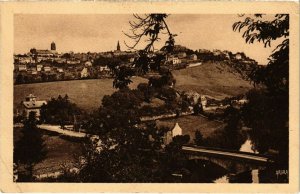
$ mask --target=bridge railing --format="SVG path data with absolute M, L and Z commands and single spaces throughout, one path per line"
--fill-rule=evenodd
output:
M 244 154 L 253 156 L 264 157 L 270 158 L 273 156 L 265 154 L 260 154 L 248 152 L 241 151 L 235 150 L 226 149 L 222 148 L 208 147 L 203 146 L 199 146 L 188 144 L 186 144 L 182 146 L 184 146 L 194 148 L 204 149 L 209 150 L 220 151 L 234 153 Z

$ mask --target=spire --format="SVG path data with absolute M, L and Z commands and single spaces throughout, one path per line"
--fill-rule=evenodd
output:
M 117 47 L 117 51 L 120 51 L 120 45 L 118 40 Z

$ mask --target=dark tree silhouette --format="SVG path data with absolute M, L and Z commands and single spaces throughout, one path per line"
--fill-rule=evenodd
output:
M 147 14 L 144 16 L 140 16 L 136 14 L 133 15 L 136 20 L 137 21 L 130 21 L 129 23 L 131 27 L 131 34 L 126 33 L 124 34 L 133 40 L 134 40 L 134 44 L 132 46 L 128 46 L 125 41 L 125 43 L 129 49 L 135 49 L 136 47 L 144 37 L 145 37 L 148 43 L 144 49 L 144 51 L 148 53 L 154 51 L 154 43 L 160 39 L 159 36 L 160 33 L 167 33 L 169 37 L 167 41 L 166 42 L 167 50 L 171 52 L 174 46 L 174 37 L 178 35 L 172 34 L 165 20 L 168 16 L 167 14 Z
M 265 19 L 263 14 L 254 14 L 256 15 L 247 17 L 242 21 L 236 22 L 233 26 L 233 30 L 243 31 L 243 37 L 247 43 L 253 43 L 256 41 L 264 43 L 265 47 L 271 46 L 272 41 L 279 39 L 281 42 L 273 51 L 269 58 L 269 63 L 265 66 L 260 66 L 252 72 L 251 78 L 254 84 L 262 84 L 266 86 L 266 89 L 254 90 L 250 91 L 247 96 L 249 100 L 249 102 L 242 110 L 243 119 L 246 125 L 252 128 L 251 135 L 250 133 L 255 148 L 259 151 L 263 153 L 270 149 L 274 149 L 279 151 L 278 161 L 284 168 L 288 168 L 288 141 L 289 101 L 289 14 L 278 14 L 274 15 L 274 19 L 270 20 Z
M 63 128 L 66 123 L 70 123 L 74 121 L 74 115 L 78 115 L 82 113 L 82 112 L 75 103 L 70 102 L 68 95 L 66 94 L 63 98 L 59 95 L 57 99 L 53 98 L 49 101 L 48 101 L 47 105 L 43 105 L 41 108 L 41 114 L 40 121 L 43 122 L 53 124 L 60 124 L 62 128 Z
M 18 174 L 19 178 L 18 182 L 19 181 L 31 181 L 34 179 L 33 174 L 33 169 L 34 165 L 43 160 L 46 154 L 46 150 L 42 136 L 37 126 L 36 113 L 34 112 L 30 112 L 29 117 L 24 123 L 24 128 L 23 126 L 22 132 L 23 136 L 21 138 L 16 144 L 14 148 L 14 163 L 18 164 L 19 165 L 24 166 L 26 172 Z
M 122 89 L 109 96 L 105 96 L 102 101 L 102 106 L 93 116 L 90 121 L 88 130 L 100 138 L 91 141 L 93 142 L 88 141 L 84 157 L 86 162 L 80 172 L 80 179 L 84 182 L 155 182 L 161 177 L 161 173 L 159 157 L 159 151 L 162 145 L 162 137 L 165 131 L 157 129 L 154 125 L 147 124 L 146 129 L 139 126 L 140 122 L 138 107 L 142 103 L 143 93 L 137 90 Z M 96 149 L 101 150 L 100 152 Z
M 203 135 L 202 134 L 198 129 L 195 133 L 195 137 L 194 141 L 196 145 L 201 146 L 203 143 Z
M 131 82 L 131 77 L 135 74 L 144 74 L 151 70 L 159 71 L 160 66 L 163 62 L 164 56 L 168 53 L 172 52 L 174 47 L 175 41 L 174 37 L 178 35 L 172 34 L 165 20 L 169 16 L 166 14 L 148 14 L 141 16 L 134 14 L 135 21 L 130 21 L 129 23 L 131 28 L 130 31 L 132 33 L 124 33 L 127 37 L 134 41 L 134 44 L 130 46 L 125 41 L 125 45 L 132 50 L 136 50 L 136 46 L 145 38 L 147 43 L 144 49 L 138 51 L 138 55 L 136 59 L 133 64 L 128 65 L 124 65 L 120 64 L 114 68 L 114 72 L 115 78 L 113 85 L 116 88 L 122 89 L 129 85 L 132 81 Z M 168 38 L 165 43 L 162 53 L 154 53 L 155 50 L 154 43 L 160 40 L 159 34 L 164 33 L 168 34 Z
M 270 92 L 288 92 L 289 78 L 289 14 L 276 14 L 273 20 L 264 20 L 264 14 L 255 14 L 254 17 L 247 17 L 242 21 L 236 22 L 233 26 L 233 30 L 236 31 L 243 32 L 243 38 L 245 38 L 246 43 L 252 44 L 256 41 L 263 42 L 265 47 L 270 46 L 272 41 L 278 39 L 282 40 L 281 44 L 277 45 L 270 56 L 267 66 L 261 66 L 256 69 L 252 72 L 251 78 L 254 84 L 265 84 Z

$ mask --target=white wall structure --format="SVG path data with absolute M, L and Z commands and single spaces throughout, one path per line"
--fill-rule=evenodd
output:
M 178 135 L 182 135 L 182 129 L 177 122 L 172 130 L 172 137 L 174 137 Z

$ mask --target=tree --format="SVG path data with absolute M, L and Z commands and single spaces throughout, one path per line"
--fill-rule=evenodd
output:
M 62 56 L 62 58 L 69 59 L 72 57 L 70 53 L 64 53 Z
M 198 129 L 195 133 L 195 137 L 194 141 L 196 145 L 201 146 L 203 143 L 203 135 L 202 134 Z
M 87 145 L 87 149 L 84 156 L 86 163 L 80 171 L 80 176 L 83 182 L 154 182 L 160 179 L 162 173 L 159 156 L 159 152 L 162 148 L 162 143 L 164 130 L 159 130 L 153 123 L 148 124 L 144 127 L 140 127 L 139 109 L 143 96 L 141 92 L 137 90 L 122 89 L 109 96 L 105 96 L 102 101 L 102 105 L 99 110 L 95 113 L 90 121 L 88 132 L 97 135 L 99 139 L 88 141 Z
M 134 40 L 134 44 L 132 46 L 128 46 L 125 42 L 128 48 L 133 49 L 139 44 L 141 40 L 145 37 L 148 43 L 144 49 L 145 52 L 148 53 L 152 51 L 154 51 L 154 44 L 159 38 L 159 34 L 162 32 L 166 31 L 169 37 L 169 38 L 166 42 L 166 49 L 169 49 L 169 51 L 173 50 L 174 42 L 174 36 L 178 36 L 176 34 L 172 34 L 170 31 L 168 26 L 165 20 L 168 16 L 167 14 L 147 14 L 143 17 L 140 16 L 136 14 L 134 14 L 136 21 L 130 21 L 129 23 L 131 27 L 131 34 L 129 34 L 125 33 L 125 35 L 133 40 Z
M 265 152 L 272 148 L 280 152 L 279 163 L 285 167 L 288 166 L 288 140 L 289 102 L 289 14 L 276 14 L 272 20 L 264 19 L 264 14 L 256 14 L 251 17 L 247 17 L 242 21 L 236 22 L 233 26 L 233 30 L 238 31 L 244 30 L 243 35 L 247 43 L 253 43 L 256 41 L 264 43 L 265 47 L 271 46 L 271 42 L 278 39 L 282 42 L 273 51 L 269 58 L 269 61 L 267 65 L 258 67 L 252 72 L 251 78 L 254 85 L 259 84 L 265 85 L 266 89 L 255 89 L 249 92 L 247 96 L 249 102 L 242 110 L 242 117 L 246 125 L 252 128 L 251 134 L 251 138 L 254 143 L 254 147 L 260 152 Z
M 256 41 L 263 42 L 265 47 L 270 47 L 272 41 L 279 39 L 282 41 L 281 44 L 277 45 L 270 56 L 267 66 L 261 66 L 253 71 L 251 77 L 255 85 L 261 83 L 266 85 L 269 91 L 275 93 L 288 92 L 289 80 L 289 14 L 276 14 L 273 20 L 263 20 L 264 16 L 263 14 L 255 14 L 254 17 L 247 17 L 242 21 L 234 23 L 233 28 L 234 31 L 239 31 L 243 30 L 243 38 L 245 38 L 246 43 L 252 44 Z
M 199 102 L 193 106 L 193 110 L 195 115 L 200 115 L 198 114 L 203 113 L 203 107 L 201 103 L 202 102 Z
M 289 135 L 289 127 L 288 123 L 289 119 L 289 110 L 288 108 L 289 104 L 288 100 L 288 96 L 274 96 L 261 89 L 254 89 L 248 92 L 247 97 L 249 101 L 241 110 L 244 123 L 253 130 L 250 133 L 250 137 L 253 143 L 254 148 L 261 153 L 265 153 L 270 149 L 278 150 L 280 154 L 280 159 L 284 166 L 288 165 Z
M 30 53 L 35 54 L 37 53 L 37 50 L 35 48 L 31 48 L 30 51 Z
M 163 143 L 164 135 L 167 131 L 164 129 L 158 129 L 155 123 L 141 123 L 141 103 L 146 99 L 150 100 L 153 93 L 158 91 L 171 102 L 175 101 L 177 95 L 169 86 L 173 78 L 171 72 L 160 68 L 164 58 L 164 54 L 171 51 L 174 45 L 174 34 L 171 34 L 165 21 L 167 14 L 150 14 L 143 17 L 133 15 L 138 22 L 130 22 L 132 35 L 127 34 L 127 36 L 135 41 L 133 46 L 127 46 L 131 49 L 135 49 L 138 43 L 144 38 L 148 38 L 148 43 L 144 49 L 138 52 L 138 57 L 132 65 L 117 64 L 113 68 L 115 78 L 113 85 L 118 91 L 109 96 L 104 96 L 102 100 L 102 106 L 93 115 L 87 124 L 89 132 L 100 138 L 90 140 L 88 137 L 87 150 L 84 157 L 85 163 L 80 171 L 80 179 L 84 182 L 157 182 L 166 181 L 171 176 L 171 172 L 183 166 L 186 158 L 179 151 L 182 145 L 189 141 L 189 136 L 178 137 L 174 138 L 174 143 L 167 148 L 164 154 Z M 147 85 L 139 85 L 138 90 L 129 90 L 128 85 L 132 82 L 131 78 L 135 73 L 142 74 L 148 73 L 149 69 L 159 71 L 160 75 L 158 79 Z M 169 36 L 162 55 L 153 54 L 155 41 L 159 40 L 158 34 L 166 30 Z M 165 93 L 161 92 L 163 89 Z
M 33 172 L 33 167 L 39 162 L 43 160 L 46 154 L 46 150 L 44 142 L 42 138 L 42 136 L 37 126 L 36 113 L 34 112 L 30 112 L 28 119 L 24 121 L 24 126 L 22 130 L 22 134 L 23 134 L 22 138 L 17 142 L 15 147 L 14 148 L 14 163 L 23 165 L 26 171 L 24 174 L 19 173 L 19 181 L 31 181 L 34 179 Z
M 133 71 L 139 74 L 143 74 L 147 73 L 150 69 L 155 70 L 159 70 L 160 66 L 163 61 L 165 55 L 173 51 L 174 46 L 175 42 L 174 37 L 178 35 L 171 33 L 167 24 L 165 20 L 168 16 L 167 14 L 148 14 L 141 16 L 134 14 L 135 21 L 129 22 L 131 28 L 130 31 L 132 33 L 124 33 L 127 37 L 134 41 L 133 45 L 129 46 L 125 41 L 125 45 L 132 50 L 136 50 L 136 46 L 145 38 L 147 43 L 144 49 L 138 51 L 138 56 L 134 63 L 128 66 L 123 66 L 119 64 L 115 69 L 114 73 L 115 77 L 113 84 L 114 87 L 122 89 L 129 85 L 132 81 L 130 80 L 133 75 Z M 155 42 L 159 40 L 159 33 L 167 33 L 169 37 L 164 46 L 163 54 L 154 54 L 155 47 L 154 46 Z
M 188 171 L 187 168 L 187 162 L 188 160 L 186 155 L 181 151 L 183 145 L 189 142 L 190 138 L 190 136 L 188 135 L 178 135 L 174 137 L 171 143 L 166 146 L 165 151 L 166 153 L 162 162 L 162 164 L 164 167 L 164 168 L 168 175 L 169 174 L 176 172 L 182 173 L 183 172 Z
M 23 75 L 19 73 L 16 78 L 16 82 L 15 80 L 16 84 L 20 84 L 24 83 L 24 76 Z
M 78 108 L 76 104 L 70 102 L 68 95 L 67 94 L 63 97 L 59 95 L 57 99 L 53 98 L 46 104 L 41 107 L 40 115 L 40 121 L 43 122 L 54 124 L 59 124 L 63 128 L 66 123 L 69 123 L 73 121 L 73 119 L 74 115 L 78 115 L 82 113 L 82 111 Z
M 241 132 L 241 128 L 242 124 L 241 114 L 238 109 L 232 108 L 234 107 L 231 107 L 227 108 L 224 114 L 226 117 L 225 121 L 226 125 L 222 128 L 216 129 L 211 135 L 204 139 L 203 144 L 204 146 L 221 148 L 235 150 L 239 150 L 241 146 L 245 141 L 246 140 L 246 136 Z

